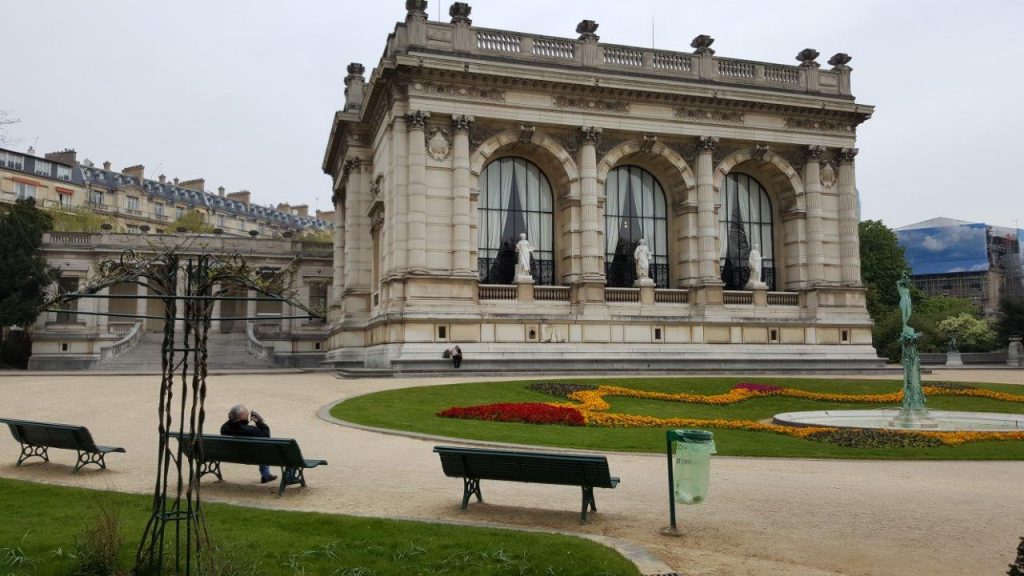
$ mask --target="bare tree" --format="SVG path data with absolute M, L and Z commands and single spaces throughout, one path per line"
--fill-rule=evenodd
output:
M 0 145 L 14 144 L 14 140 L 9 135 L 7 131 L 7 126 L 19 123 L 21 119 L 15 118 L 8 110 L 0 110 Z

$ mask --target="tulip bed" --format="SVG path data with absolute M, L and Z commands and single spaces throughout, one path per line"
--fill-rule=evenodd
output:
M 776 425 L 770 419 L 776 413 L 809 410 L 899 407 L 902 397 L 899 381 L 713 378 L 625 378 L 621 379 L 497 382 L 425 387 L 378 393 L 346 401 L 333 409 L 334 416 L 363 424 L 472 439 L 604 450 L 655 451 L 664 450 L 664 430 L 674 428 L 700 428 L 714 431 L 719 454 L 770 456 L 906 459 L 1001 459 L 1024 460 L 1024 432 L 889 432 Z M 1024 414 L 1024 386 L 926 382 L 925 391 L 931 409 Z

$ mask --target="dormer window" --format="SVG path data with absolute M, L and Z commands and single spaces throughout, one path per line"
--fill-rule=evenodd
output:
M 0 167 L 4 167 L 16 170 L 23 170 L 23 157 L 17 154 L 8 152 L 0 151 Z
M 34 172 L 39 175 L 46 176 L 50 176 L 52 169 L 52 164 L 49 162 L 37 159 L 35 162 Z
M 59 165 L 57 165 L 57 178 L 66 181 L 70 181 L 72 177 L 72 171 L 71 167 Z

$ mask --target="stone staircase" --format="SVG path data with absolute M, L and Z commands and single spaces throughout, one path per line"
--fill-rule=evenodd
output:
M 261 370 L 275 367 L 271 360 L 258 358 L 247 353 L 247 336 L 243 333 L 230 333 L 224 334 L 211 332 L 208 336 L 208 370 L 223 371 L 242 370 Z M 106 362 L 94 365 L 91 370 L 105 372 L 159 372 L 161 368 L 161 353 L 162 333 L 147 333 L 137 345 L 120 355 Z M 180 359 L 182 352 L 175 352 L 175 358 Z M 175 347 L 182 348 L 180 341 Z

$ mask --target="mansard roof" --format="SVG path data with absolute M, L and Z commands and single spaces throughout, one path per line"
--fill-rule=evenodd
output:
M 221 213 L 226 213 L 259 220 L 289 228 L 326 230 L 332 227 L 330 223 L 314 217 L 293 215 L 280 210 L 251 203 L 247 204 L 237 200 L 202 191 L 182 187 L 169 182 L 162 182 L 146 179 L 140 182 L 138 178 L 117 172 L 94 167 L 81 166 L 85 183 L 94 187 L 98 186 L 113 190 L 122 190 L 132 187 L 138 189 L 152 197 L 163 199 L 171 203 L 184 203 L 194 207 L 202 207 Z

